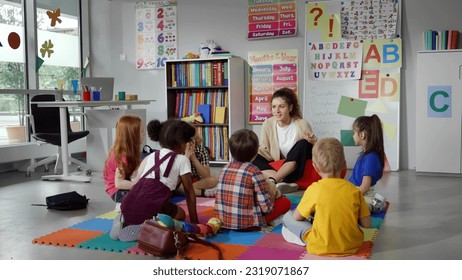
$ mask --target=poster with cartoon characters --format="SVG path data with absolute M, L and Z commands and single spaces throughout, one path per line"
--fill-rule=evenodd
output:
M 136 3 L 136 67 L 138 70 L 157 69 L 164 69 L 166 60 L 177 59 L 177 0 L 160 1 L 140 2 Z

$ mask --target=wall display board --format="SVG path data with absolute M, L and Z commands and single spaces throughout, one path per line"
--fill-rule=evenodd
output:
M 298 49 L 288 49 L 288 50 L 254 51 L 248 53 L 249 73 L 249 114 L 248 123 L 253 124 L 261 124 L 268 118 L 272 116 L 271 107 L 271 98 L 274 91 L 284 87 L 291 88 L 294 92 L 298 94 Z
M 136 67 L 139 70 L 154 69 L 165 69 L 165 60 L 178 59 L 177 48 L 177 0 L 166 0 L 162 1 L 139 2 L 135 4 L 136 12 Z
M 386 157 L 385 170 L 399 170 L 399 127 L 400 71 L 402 65 L 401 40 L 395 33 L 399 26 L 399 2 L 395 0 L 365 0 L 361 1 L 332 1 L 308 2 L 306 6 L 304 99 L 303 116 L 309 121 L 317 137 L 337 137 L 345 147 L 348 167 L 352 169 L 361 148 L 354 145 L 352 125 L 357 116 L 377 114 L 382 122 Z M 379 33 L 380 26 L 384 26 Z
M 284 37 L 292 36 L 296 36 L 297 26 L 297 9 L 296 0 L 248 0 L 248 30 L 247 37 L 249 40 L 258 39 L 264 39 Z

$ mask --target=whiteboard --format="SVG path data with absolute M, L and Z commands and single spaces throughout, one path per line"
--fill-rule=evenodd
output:
M 304 80 L 303 116 L 312 126 L 314 132 L 318 138 L 325 137 L 334 137 L 340 140 L 344 146 L 348 168 L 353 168 L 361 148 L 354 145 L 352 137 L 352 125 L 357 116 L 377 114 L 382 122 L 385 150 L 387 160 L 385 170 L 399 170 L 399 151 L 400 75 L 400 64 L 387 65 L 371 63 L 372 59 L 363 64 L 363 69 L 361 80 L 315 80 L 311 74 L 310 47 L 314 42 L 340 42 L 350 40 L 341 38 L 341 33 L 346 31 L 341 27 L 340 10 L 346 1 L 320 1 L 316 2 L 307 2 L 305 12 L 306 25 L 305 23 Z M 364 40 L 363 58 L 374 58 L 382 63 L 386 60 L 384 53 L 379 53 L 383 50 L 388 55 L 387 48 L 392 45 L 401 49 L 401 38 L 387 39 L 376 38 L 372 40 Z M 400 17 L 401 3 L 399 3 L 396 30 L 396 34 L 399 34 L 400 26 Z M 378 5 L 379 0 L 365 0 L 366 3 Z M 374 76 L 376 84 L 371 84 L 369 78 Z M 367 94 L 370 87 L 374 89 L 371 95 Z M 401 51 L 399 53 L 399 64 L 402 60 Z M 371 45 L 374 50 L 377 46 L 378 52 L 371 51 Z M 318 22 L 314 28 L 314 20 Z

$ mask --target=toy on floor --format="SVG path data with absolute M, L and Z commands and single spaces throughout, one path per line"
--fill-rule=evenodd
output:
M 159 225 L 171 228 L 173 228 L 178 231 L 190 232 L 193 233 L 198 234 L 202 236 L 207 236 L 214 235 L 221 229 L 222 223 L 220 219 L 214 217 L 209 220 L 207 224 L 194 224 L 183 221 L 179 221 L 165 214 L 158 214 L 156 218 Z
M 204 123 L 204 120 L 200 112 L 197 112 L 193 114 L 192 115 L 181 118 L 181 120 L 190 123 Z

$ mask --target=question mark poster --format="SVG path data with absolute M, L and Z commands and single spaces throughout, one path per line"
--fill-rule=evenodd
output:
M 338 1 L 327 1 L 325 2 L 313 2 L 307 3 L 306 20 L 306 30 L 307 34 L 311 34 L 313 38 L 309 38 L 310 41 L 314 41 L 327 42 L 337 41 L 341 39 L 341 31 L 340 10 L 340 6 L 338 5 Z
M 177 50 L 177 0 L 166 0 L 164 1 L 158 1 L 142 2 L 136 3 L 136 69 L 140 70 L 155 69 L 164 69 L 166 60 L 176 59 L 178 57 Z
M 248 32 L 247 37 L 249 40 L 260 39 L 265 39 L 283 37 L 296 36 L 297 28 L 297 9 L 296 0 L 248 0 Z

